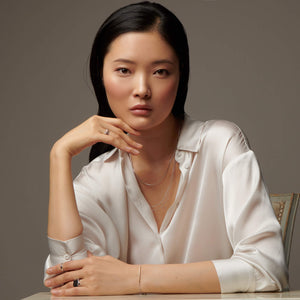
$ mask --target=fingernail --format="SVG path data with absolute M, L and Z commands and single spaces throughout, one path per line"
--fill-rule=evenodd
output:
M 44 282 L 44 283 L 46 286 L 50 286 L 51 284 L 51 280 L 49 279 Z
M 48 274 L 51 274 L 55 272 L 55 268 L 53 267 L 48 268 L 46 271 Z
M 131 151 L 132 154 L 138 155 L 140 152 L 136 149 L 132 148 Z
M 61 295 L 62 291 L 61 293 L 61 290 L 57 289 L 52 289 L 51 292 L 53 295 L 57 296 Z
M 137 135 L 138 135 L 142 134 L 138 131 L 135 131 L 136 136 Z

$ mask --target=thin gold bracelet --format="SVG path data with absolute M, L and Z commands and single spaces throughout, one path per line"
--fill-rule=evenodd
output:
M 141 265 L 139 265 L 139 293 L 142 294 L 141 285 Z

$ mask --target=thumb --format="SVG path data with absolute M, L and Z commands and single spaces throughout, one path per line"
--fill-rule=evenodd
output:
M 89 257 L 93 256 L 92 251 L 91 253 L 88 249 L 87 254 L 88 258 Z

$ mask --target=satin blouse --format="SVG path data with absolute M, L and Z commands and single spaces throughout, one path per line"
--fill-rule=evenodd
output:
M 131 264 L 162 264 L 185 263 L 211 260 L 214 264 L 220 283 L 222 293 L 284 290 L 288 288 L 288 278 L 283 249 L 280 226 L 274 214 L 257 160 L 244 135 L 237 125 L 227 121 L 213 120 L 205 122 L 195 121 L 187 117 L 184 122 L 179 139 L 175 155 L 181 174 L 175 201 L 167 212 L 159 231 L 151 209 L 140 189 L 128 154 L 118 149 L 103 154 L 84 167 L 74 182 L 75 197 L 83 225 L 83 234 L 68 241 L 60 241 L 49 238 L 50 253 L 45 264 L 45 269 L 62 262 L 84 258 L 87 250 L 98 256 L 109 255 Z

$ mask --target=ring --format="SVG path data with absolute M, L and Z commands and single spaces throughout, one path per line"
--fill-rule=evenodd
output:
M 77 287 L 80 286 L 80 282 L 79 279 L 77 279 L 73 281 L 73 287 Z
M 63 263 L 61 263 L 60 265 L 60 269 L 63 273 L 64 270 L 63 269 Z
M 105 130 L 104 134 L 107 135 L 109 135 L 109 129 L 105 129 Z

